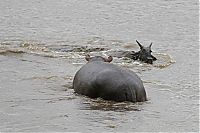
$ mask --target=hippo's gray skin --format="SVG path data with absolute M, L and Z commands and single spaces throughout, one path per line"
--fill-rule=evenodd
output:
M 88 96 L 88 97 L 95 98 L 100 97 L 106 100 L 110 100 L 120 102 L 124 101 L 137 102 L 142 102 L 147 100 L 145 89 L 141 80 L 135 73 L 129 70 L 110 63 L 108 63 L 112 61 L 112 57 L 110 55 L 107 59 L 100 56 L 90 57 L 88 54 L 85 59 L 89 62 L 83 66 L 75 75 L 73 82 L 73 88 L 76 93 Z
M 109 54 L 115 57 L 121 58 L 122 57 L 126 57 L 130 58 L 134 60 L 139 60 L 146 63 L 151 64 L 152 64 L 154 63 L 152 62 L 157 60 L 156 57 L 155 57 L 152 55 L 151 54 L 152 51 L 151 50 L 152 43 L 147 47 L 142 46 L 136 39 L 136 41 L 140 48 L 140 51 L 137 52 L 133 51 L 118 51 L 111 54 Z

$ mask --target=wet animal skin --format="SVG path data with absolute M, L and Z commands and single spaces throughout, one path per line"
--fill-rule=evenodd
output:
M 107 57 L 109 58 L 104 58 L 100 56 L 91 57 L 87 54 L 85 58 L 88 62 L 85 65 L 80 68 L 75 75 L 73 82 L 73 88 L 75 92 L 76 93 L 80 94 L 85 95 L 92 98 L 96 98 L 100 97 L 106 100 L 110 100 L 120 102 L 124 101 L 137 102 L 143 102 L 147 100 L 145 88 L 144 88 L 142 80 L 132 71 L 128 69 L 109 63 L 113 60 L 112 56 Z

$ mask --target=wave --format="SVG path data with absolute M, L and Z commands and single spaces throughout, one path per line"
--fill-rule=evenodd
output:
M 81 41 L 64 43 L 48 44 L 28 41 L 24 41 L 16 43 L 17 42 L 1 42 L 0 45 L 0 55 L 9 56 L 11 55 L 14 56 L 21 54 L 33 54 L 39 56 L 50 58 L 62 58 L 74 60 L 73 64 L 77 64 L 79 61 L 78 65 L 79 64 L 83 64 L 79 62 L 80 58 L 81 59 L 84 59 L 85 54 L 89 54 L 92 56 L 107 56 L 111 55 L 112 52 L 115 52 L 121 50 L 131 49 L 137 48 L 137 44 L 136 44 L 125 42 L 118 40 L 106 40 L 99 37 L 95 37 L 91 39 L 85 39 Z M 157 62 L 156 60 L 153 65 L 148 64 L 140 62 L 141 61 L 135 61 L 129 58 L 124 57 L 122 58 L 118 58 L 114 57 L 113 63 L 115 63 L 122 66 L 131 68 L 136 67 L 142 68 L 146 70 L 150 69 L 153 67 L 162 69 L 167 67 L 172 64 L 176 62 L 175 61 L 169 54 L 165 53 L 153 53 L 153 55 L 157 58 Z

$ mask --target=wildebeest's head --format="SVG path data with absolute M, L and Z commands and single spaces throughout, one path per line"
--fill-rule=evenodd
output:
M 140 51 L 137 52 L 132 54 L 132 58 L 135 60 L 139 59 L 139 60 L 149 64 L 153 64 L 153 61 L 158 60 L 152 55 L 151 54 L 152 51 L 151 50 L 152 43 L 147 47 L 142 46 L 137 40 L 136 41 L 140 48 Z
M 89 57 L 91 56 L 87 54 L 85 57 L 85 58 L 88 62 L 97 61 L 110 62 L 113 60 L 112 56 L 110 56 L 107 58 L 106 58 L 99 56 Z

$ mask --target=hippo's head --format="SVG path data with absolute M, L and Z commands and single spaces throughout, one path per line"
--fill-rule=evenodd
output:
M 110 62 L 113 60 L 112 56 L 110 56 L 107 58 L 106 58 L 99 56 L 90 57 L 90 55 L 86 55 L 85 58 L 88 62 L 97 61 Z
M 152 51 L 151 50 L 152 43 L 147 47 L 142 46 L 136 39 L 136 41 L 140 48 L 140 51 L 139 51 L 135 53 L 131 55 L 133 55 L 133 59 L 137 60 L 138 58 L 141 62 L 142 61 L 149 64 L 153 64 L 153 61 L 158 60 L 152 55 L 151 54 Z

